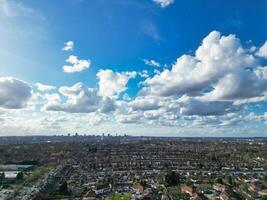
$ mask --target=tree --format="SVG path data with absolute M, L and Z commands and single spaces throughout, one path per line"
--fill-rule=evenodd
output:
M 223 184 L 222 178 L 215 178 L 214 183 L 221 184 Z
M 66 181 L 62 182 L 64 183 L 59 187 L 59 193 L 62 195 L 68 195 L 69 194 L 68 185 Z
M 23 180 L 23 172 L 19 172 L 16 177 L 17 180 Z
M 179 176 L 176 172 L 172 171 L 170 172 L 168 172 L 165 177 L 165 181 L 167 186 L 175 186 L 179 184 L 180 180 L 179 181 Z
M 145 189 L 147 186 L 147 184 L 145 180 L 141 180 L 140 183 L 140 185 L 144 187 Z
M 3 185 L 3 181 L 5 177 L 5 173 L 4 172 L 0 172 L 0 185 Z
M 232 176 L 228 175 L 227 177 L 226 175 L 226 181 L 229 185 L 233 185 L 233 181 Z
M 265 183 L 266 182 L 267 183 L 267 171 L 263 179 Z
M 4 179 L 5 178 L 5 174 L 6 173 L 2 172 L 0 174 L 0 180 Z
M 217 157 L 216 157 L 215 153 L 212 153 L 211 158 L 212 161 L 217 161 Z

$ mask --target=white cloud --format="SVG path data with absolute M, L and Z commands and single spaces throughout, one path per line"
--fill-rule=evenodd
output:
M 101 124 L 104 120 L 105 121 L 104 117 L 94 112 L 93 113 L 89 113 L 89 118 L 88 116 L 89 120 L 88 118 L 89 125 L 93 126 Z
M 259 61 L 250 48 L 245 49 L 238 38 L 234 35 L 222 36 L 218 31 L 213 31 L 206 37 L 196 51 L 194 55 L 181 55 L 177 60 L 170 70 L 166 69 L 162 72 L 158 72 L 152 77 L 147 79 L 143 82 L 144 86 L 139 93 L 142 96 L 135 98 L 144 100 L 149 98 L 156 99 L 161 99 L 160 109 L 166 109 L 165 112 L 171 109 L 171 114 L 175 115 L 216 116 L 222 116 L 228 113 L 236 113 L 240 111 L 244 108 L 244 104 L 263 102 L 267 101 L 267 67 L 259 66 Z M 238 123 L 238 120 L 228 120 L 219 124 L 231 124 Z M 169 108 L 170 105 L 174 105 L 174 110 Z M 161 103 L 166 98 L 168 103 Z M 132 100 L 129 104 L 129 106 L 135 102 Z
M 26 83 L 25 82 L 12 77 L 0 77 L 0 107 L 8 109 L 17 109 L 21 108 L 26 107 L 28 102 L 30 99 L 32 95 L 31 91 L 31 87 Z
M 222 36 L 218 31 L 213 31 L 204 39 L 193 55 L 181 55 L 171 69 L 165 69 L 161 72 L 157 70 L 151 78 L 148 71 L 132 72 L 116 72 L 109 69 L 105 70 L 99 70 L 97 74 L 99 88 L 88 88 L 82 83 L 78 83 L 70 87 L 60 87 L 57 93 L 46 94 L 39 92 L 35 93 L 36 99 L 39 103 L 37 107 L 43 106 L 42 111 L 59 111 L 66 112 L 63 116 L 69 116 L 69 124 L 64 126 L 86 129 L 85 123 L 93 126 L 103 122 L 115 125 L 121 123 L 136 124 L 145 127 L 168 126 L 185 127 L 189 129 L 197 127 L 213 127 L 212 131 L 216 132 L 216 128 L 242 125 L 246 123 L 265 123 L 267 114 L 258 116 L 249 113 L 251 109 L 246 109 L 251 105 L 255 106 L 260 102 L 267 102 L 267 67 L 260 64 L 263 58 L 255 55 L 255 50 L 251 51 L 251 47 L 247 48 L 243 47 L 240 40 L 234 35 Z M 17 86 L 10 83 L 14 78 L 4 80 L 8 83 L 6 91 L 2 89 L 4 84 L 0 82 L 0 107 L 7 108 L 22 107 L 29 103 L 25 97 L 21 104 L 11 98 L 18 99 L 13 94 L 21 96 L 23 89 L 14 90 Z M 138 76 L 146 78 L 139 93 L 134 94 L 130 91 L 132 100 L 126 92 L 129 80 Z M 45 123 L 49 130 L 61 130 L 61 123 L 56 119 Z M 35 85 L 39 91 L 50 91 L 54 86 L 37 83 Z M 71 56 L 66 61 L 74 65 L 80 61 L 76 56 Z M 47 115 L 61 116 L 61 112 L 41 112 Z M 7 125 L 9 120 L 4 112 L 1 117 Z M 86 113 L 81 115 L 71 113 Z M 13 101 L 16 103 L 4 103 Z
M 153 0 L 153 2 L 154 2 L 163 8 L 168 6 L 172 4 L 173 2 L 174 4 L 174 0 Z
M 148 86 L 144 89 L 144 93 L 152 94 L 162 96 L 176 96 L 186 94 L 192 95 L 202 91 L 207 88 L 215 86 L 218 82 L 222 78 L 230 74 L 234 74 L 236 75 L 240 74 L 245 76 L 246 73 L 242 71 L 247 67 L 255 68 L 255 58 L 244 49 L 243 49 L 239 40 L 236 36 L 232 35 L 226 36 L 222 36 L 218 31 L 213 31 L 204 39 L 201 46 L 196 50 L 196 56 L 184 55 L 177 59 L 177 62 L 173 65 L 171 70 L 167 69 L 151 78 L 148 78 L 144 83 Z
M 183 115 L 197 115 L 201 116 L 216 115 L 223 115 L 230 112 L 235 112 L 239 110 L 238 106 L 233 106 L 233 104 L 232 102 L 224 101 L 203 101 L 196 98 L 188 97 L 189 96 L 184 96 L 179 99 L 180 105 L 180 113 Z
M 116 72 L 109 69 L 103 70 L 98 70 L 97 76 L 99 89 L 86 88 L 82 83 L 78 83 L 71 87 L 61 87 L 58 94 L 46 94 L 47 103 L 44 107 L 45 110 L 60 111 L 71 113 L 91 113 L 89 119 L 91 125 L 96 125 L 104 121 L 108 123 L 115 121 L 124 124 L 136 124 L 144 126 L 154 126 L 199 127 L 225 127 L 236 126 L 249 121 L 244 117 L 246 112 L 246 106 L 252 103 L 265 102 L 267 98 L 267 67 L 260 66 L 259 57 L 254 56 L 255 51 L 251 51 L 251 48 L 245 49 L 242 45 L 240 40 L 234 35 L 222 36 L 218 31 L 213 31 L 208 36 L 203 39 L 202 43 L 197 49 L 194 55 L 182 55 L 171 68 L 158 71 L 150 78 L 148 71 L 134 72 Z M 138 75 L 146 78 L 141 90 L 131 100 L 125 91 L 127 90 L 129 80 L 136 77 Z M 77 56 L 70 56 L 67 61 L 72 64 L 78 62 Z M 124 94 L 122 98 L 119 97 L 122 92 Z
M 53 93 L 51 94 L 44 94 L 44 99 L 48 100 L 47 101 L 47 105 L 46 103 L 45 108 L 52 107 L 55 105 L 57 105 L 61 103 L 61 98 L 59 94 L 57 93 Z
M 129 107 L 133 110 L 140 110 L 144 111 L 149 110 L 153 110 L 157 109 L 161 107 L 160 102 L 158 99 L 154 98 L 146 98 L 138 97 L 132 101 L 128 103 Z
M 263 45 L 263 46 L 259 48 L 258 53 L 257 51 L 256 55 L 262 57 L 267 58 L 267 40 Z
M 157 120 L 163 113 L 160 112 L 160 110 L 153 110 L 151 111 L 145 111 L 144 113 L 144 117 L 149 120 Z
M 72 51 L 74 47 L 74 42 L 73 41 L 69 41 L 67 42 L 66 42 L 64 47 L 61 49 L 64 51 Z
M 266 99 L 267 95 L 267 79 L 263 77 L 258 77 L 256 74 L 256 69 L 254 72 L 246 71 L 239 71 L 239 73 L 230 73 L 221 78 L 214 86 L 214 90 L 204 96 L 203 99 L 214 100 L 231 100 L 244 101 L 244 100 L 248 101 L 252 99 L 256 99 L 260 100 L 260 98 L 265 97 Z
M 143 116 L 142 113 L 138 112 L 133 112 L 135 113 L 122 114 L 118 114 L 115 116 L 117 121 L 121 123 L 126 123 L 127 125 L 127 123 L 131 124 L 132 123 L 136 124 L 137 123 L 141 123 L 141 120 Z
M 107 70 L 102 70 L 98 71 L 97 76 L 97 77 L 99 81 L 98 86 L 99 84 L 99 95 L 103 96 L 104 97 L 118 97 L 119 94 L 127 89 L 127 87 L 126 87 L 129 80 L 136 77 L 137 73 L 135 72 L 126 72 L 118 73 L 120 72 L 115 72 L 109 69 L 105 69 Z
M 82 83 L 78 83 L 70 87 L 60 87 L 59 90 L 60 93 L 67 98 L 66 102 L 61 102 L 60 98 L 58 98 L 58 95 L 48 96 L 50 98 L 47 103 L 44 107 L 43 109 L 47 111 L 62 111 L 72 113 L 86 113 L 95 112 L 100 107 L 101 99 L 97 94 L 96 90 L 92 88 L 86 88 Z
M 67 65 L 63 66 L 63 71 L 67 73 L 73 73 L 80 72 L 84 70 L 89 68 L 91 64 L 91 61 L 89 60 L 80 60 L 76 57 L 78 56 L 71 55 L 71 57 L 70 55 L 66 61 L 67 62 L 73 65 Z
M 218 103 L 220 101 L 229 101 L 235 105 L 266 100 L 267 96 L 267 67 L 262 67 L 257 65 L 258 61 L 253 55 L 249 49 L 244 49 L 241 44 L 240 40 L 234 35 L 222 36 L 219 32 L 213 31 L 204 39 L 201 45 L 197 50 L 194 56 L 184 55 L 177 59 L 177 62 L 173 65 L 171 70 L 167 69 L 151 78 L 146 79 L 144 83 L 146 87 L 141 91 L 141 94 L 148 95 L 152 95 L 166 97 L 179 97 L 183 95 L 194 96 L 199 96 L 199 100 L 209 102 L 214 101 Z
M 266 114 L 267 114 L 267 113 L 263 114 L 264 115 L 257 115 L 256 113 L 252 112 L 251 111 L 248 115 L 244 116 L 244 119 L 248 121 L 253 121 L 251 120 L 256 121 L 264 121 L 267 119 L 266 117 L 265 119 L 265 114 L 267 116 Z
M 115 101 L 109 98 L 110 97 L 106 97 L 104 98 L 103 99 L 101 109 L 100 111 L 103 113 L 108 113 L 114 111 L 115 111 L 116 107 L 116 105 Z
M 149 74 L 147 70 L 143 70 L 140 72 L 138 72 L 138 75 L 143 78 L 148 78 L 149 76 Z
M 147 65 L 156 67 L 160 67 L 161 66 L 160 63 L 154 60 L 152 60 L 144 59 L 144 63 Z
M 54 86 L 49 85 L 40 83 L 36 83 L 35 85 L 38 90 L 42 92 L 48 91 L 56 89 L 56 87 Z

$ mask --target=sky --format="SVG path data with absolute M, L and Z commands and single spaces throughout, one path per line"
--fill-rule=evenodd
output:
M 41 135 L 94 134 L 108 133 L 122 135 L 196 137 L 267 137 L 267 1 L 263 0 L 223 0 L 205 0 L 201 1 L 187 0 L 69 0 L 62 1 L 45 0 L 0 0 L 0 136 L 25 135 Z

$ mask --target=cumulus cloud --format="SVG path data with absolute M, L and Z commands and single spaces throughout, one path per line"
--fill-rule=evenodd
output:
M 103 98 L 102 105 L 100 111 L 103 113 L 108 113 L 116 110 L 116 105 L 115 101 L 108 97 L 104 97 L 106 98 Z
M 17 109 L 21 108 L 26 107 L 28 102 L 30 99 L 32 95 L 31 91 L 31 87 L 25 82 L 12 77 L 0 77 L 0 107 L 8 109 Z
M 168 6 L 172 4 L 173 2 L 174 4 L 174 0 L 153 0 L 153 2 L 154 2 L 159 5 L 159 6 L 163 8 Z
M 134 113 L 123 114 L 119 114 L 115 115 L 117 121 L 121 123 L 132 124 L 132 123 L 136 124 L 137 123 L 141 123 L 141 120 L 143 116 L 143 114 L 139 112 L 132 112 Z
M 171 70 L 167 69 L 151 78 L 149 78 L 144 82 L 147 86 L 144 90 L 144 92 L 161 96 L 177 96 L 185 94 L 194 94 L 202 91 L 207 88 L 215 86 L 220 79 L 230 74 L 238 74 L 249 66 L 253 68 L 255 67 L 255 58 L 244 49 L 243 49 L 239 40 L 235 35 L 223 36 L 217 31 L 213 31 L 204 39 L 201 46 L 197 50 L 195 56 L 187 55 L 182 55 L 173 66 Z
M 144 63 L 147 65 L 156 67 L 160 67 L 161 66 L 160 63 L 154 60 L 152 60 L 144 59 Z
M 183 55 L 179 57 L 171 69 L 157 70 L 155 74 L 150 77 L 148 71 L 134 72 L 118 72 L 108 69 L 102 69 L 97 72 L 98 88 L 88 88 L 81 83 L 78 83 L 70 87 L 60 87 L 58 93 L 43 94 L 47 102 L 43 109 L 47 111 L 61 111 L 71 113 L 90 113 L 90 120 L 93 124 L 97 124 L 105 120 L 116 120 L 117 122 L 124 123 L 187 127 L 202 126 L 206 126 L 223 127 L 236 125 L 251 120 L 266 121 L 266 114 L 261 116 L 256 116 L 252 115 L 245 117 L 248 112 L 248 105 L 254 104 L 267 101 L 267 67 L 260 65 L 265 58 L 258 55 L 261 48 L 255 47 L 252 52 L 250 47 L 244 48 L 240 40 L 233 34 L 225 36 L 216 31 L 212 31 L 202 42 L 193 55 Z M 141 76 L 143 83 L 139 85 L 141 88 L 137 94 L 128 93 L 127 89 L 129 80 L 137 76 Z M 67 61 L 73 64 L 78 62 L 77 56 L 70 56 Z M 131 99 L 128 94 L 131 94 Z
M 35 84 L 36 87 L 39 91 L 44 92 L 56 89 L 56 87 L 51 85 L 43 84 L 38 82 L 38 83 Z
M 203 99 L 222 100 L 239 100 L 237 101 L 256 99 L 260 100 L 261 96 L 262 97 L 266 98 L 267 85 L 267 81 L 266 77 L 261 77 L 257 75 L 257 69 L 253 72 L 243 70 L 238 73 L 230 73 L 221 78 L 214 86 L 214 90 L 204 96 Z
M 249 49 L 244 49 L 239 39 L 234 35 L 222 36 L 218 31 L 213 31 L 204 39 L 201 45 L 196 51 L 195 56 L 187 55 L 183 55 L 177 59 L 177 62 L 173 65 L 171 70 L 167 69 L 151 78 L 146 79 L 144 83 L 146 87 L 141 91 L 141 94 L 146 95 L 152 95 L 164 97 L 174 97 L 178 98 L 184 95 L 191 96 L 199 96 L 199 100 L 202 102 L 207 101 L 208 105 L 213 101 L 212 105 L 218 104 L 221 101 L 230 101 L 227 103 L 220 104 L 222 105 L 241 104 L 260 101 L 265 101 L 267 97 L 267 68 L 265 67 L 258 66 L 259 61 L 257 59 Z
M 258 53 L 257 51 L 256 55 L 262 57 L 267 58 L 267 40 L 263 45 L 263 46 L 259 48 Z
M 91 88 L 87 88 L 82 84 L 84 83 L 78 83 L 70 87 L 60 87 L 59 90 L 60 94 L 67 98 L 66 102 L 62 102 L 60 98 L 56 93 L 52 96 L 50 95 L 47 103 L 44 107 L 43 109 L 47 111 L 62 111 L 70 113 L 88 113 L 96 111 L 99 107 L 100 106 L 101 98 L 97 95 L 97 91 L 95 89 Z
M 64 47 L 61 49 L 64 51 L 72 51 L 74 46 L 74 42 L 73 41 L 69 41 L 67 42 L 66 42 Z
M 77 56 L 71 55 L 71 57 L 70 55 L 66 61 L 67 62 L 72 65 L 67 65 L 63 66 L 63 71 L 66 73 L 73 73 L 80 72 L 84 70 L 89 68 L 91 64 L 91 61 L 89 60 L 79 60 Z
M 163 113 L 159 111 L 161 110 L 153 110 L 151 111 L 150 109 L 149 111 L 145 111 L 144 114 L 143 114 L 146 119 L 151 120 L 157 120 Z
M 151 97 L 137 96 L 136 98 L 130 101 L 116 101 L 116 111 L 112 114 L 114 114 L 117 121 L 121 123 L 139 123 L 151 125 L 151 124 L 169 125 L 174 125 L 179 117 L 178 114 L 178 104 L 174 105 L 176 100 L 171 99 L 167 99 L 155 97 L 149 96 Z
M 47 102 L 48 103 L 44 106 L 44 110 L 51 110 L 48 108 L 53 107 L 59 105 L 61 102 L 61 98 L 59 94 L 57 93 L 53 93 L 51 94 L 44 94 L 44 98 Z
M 103 116 L 98 114 L 94 112 L 95 113 L 90 113 L 89 116 L 89 121 L 88 119 L 89 125 L 93 126 L 101 124 L 104 120 L 105 121 L 104 117 Z
M 118 73 L 120 72 L 115 72 L 109 69 L 103 70 L 103 69 L 99 71 L 98 70 L 97 77 L 99 81 L 98 83 L 99 87 L 99 95 L 103 96 L 104 97 L 118 97 L 119 94 L 127 89 L 127 87 L 126 87 L 129 80 L 136 77 L 137 73 L 133 71 L 134 72 L 126 72 Z
M 252 112 L 248 113 L 243 113 L 228 113 L 224 115 L 217 116 L 211 115 L 213 116 L 193 116 L 195 117 L 191 119 L 193 122 L 192 126 L 197 126 L 201 127 L 205 126 L 206 127 L 210 126 L 219 127 L 227 127 L 234 126 L 242 124 L 243 125 L 248 124 L 251 122 L 264 122 L 264 114 L 260 115 L 258 115 Z
M 143 78 L 148 78 L 149 76 L 149 72 L 147 70 L 143 70 L 140 72 L 138 72 L 138 75 Z
M 264 102 L 267 100 L 267 67 L 259 65 L 260 60 L 254 56 L 255 52 L 243 47 L 240 40 L 234 35 L 223 36 L 220 32 L 212 31 L 208 36 L 203 39 L 202 43 L 197 49 L 194 55 L 181 55 L 171 69 L 166 69 L 161 72 L 156 73 L 153 77 L 149 77 L 143 82 L 144 86 L 140 92 L 141 97 L 136 98 L 143 100 L 147 98 L 161 99 L 173 99 L 175 103 L 164 103 L 163 107 L 171 105 L 175 105 L 176 112 L 182 115 L 189 116 L 193 115 L 200 116 L 221 116 L 237 112 L 243 109 L 245 104 Z M 238 120 L 229 120 L 223 124 L 233 124 L 238 122 Z M 263 50 L 265 45 L 262 46 L 256 55 Z M 128 105 L 134 104 L 134 100 Z
M 158 99 L 154 98 L 146 98 L 138 97 L 132 101 L 128 103 L 129 107 L 133 110 L 140 110 L 144 111 L 149 110 L 153 110 L 157 109 L 161 107 L 160 102 Z
M 224 101 L 204 101 L 194 98 L 186 96 L 184 96 L 179 99 L 180 105 L 180 113 L 183 115 L 197 115 L 201 116 L 214 115 L 222 115 L 230 112 L 234 112 L 240 109 L 236 106 L 235 105 L 234 107 L 232 102 Z

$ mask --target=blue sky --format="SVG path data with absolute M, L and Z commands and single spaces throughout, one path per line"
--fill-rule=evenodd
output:
M 77 132 L 98 134 L 103 132 L 142 135 L 201 136 L 267 136 L 266 129 L 267 107 L 266 103 L 267 95 L 267 42 L 267 22 L 267 1 L 229 1 L 149 0 L 68 0 L 64 1 L 0 0 L 0 96 L 0 120 L 2 124 L 1 135 L 32 134 L 64 134 Z M 67 42 L 71 42 L 70 49 L 62 51 Z M 31 119 L 34 124 L 24 122 Z

